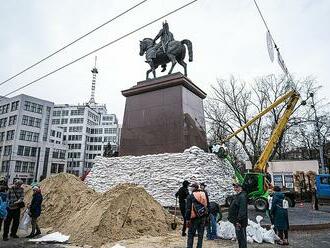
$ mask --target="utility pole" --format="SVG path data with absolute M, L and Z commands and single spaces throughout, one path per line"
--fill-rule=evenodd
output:
M 311 108 L 314 110 L 315 126 L 317 134 L 318 143 L 319 149 L 319 153 L 321 168 L 321 173 L 325 173 L 324 153 L 323 147 L 323 143 L 321 139 L 321 135 L 319 122 L 319 118 L 318 118 L 316 109 L 315 104 L 314 97 L 314 93 L 311 93 L 310 95 L 312 99 L 312 103 Z

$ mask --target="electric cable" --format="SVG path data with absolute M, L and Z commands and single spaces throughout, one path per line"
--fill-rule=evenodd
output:
M 123 39 L 152 24 L 186 7 L 199 0 L 194 0 L 185 4 L 180 7 L 173 10 L 162 16 L 157 18 L 152 21 L 147 23 L 140 27 L 108 43 L 84 55 L 60 67 L 36 79 L 12 91 L 2 96 L 0 96 L 0 101 L 5 98 L 9 95 L 27 87 L 41 80 L 42 79 L 47 77 L 59 71 L 68 66 L 73 64 L 78 61 L 96 52 L 101 50 L 106 47 L 115 43 Z
M 116 16 L 112 18 L 106 22 L 102 24 L 85 34 L 81 36 L 73 41 L 69 43 L 63 47 L 57 50 L 46 57 L 40 60 L 28 67 L 16 74 L 1 82 L 0 85 L 0 86 L 6 83 L 20 75 L 39 64 L 46 60 L 55 55 L 61 51 L 67 48 L 80 40 L 86 37 L 97 30 L 115 20 L 139 6 L 149 0 L 144 0 L 142 1 L 123 12 Z

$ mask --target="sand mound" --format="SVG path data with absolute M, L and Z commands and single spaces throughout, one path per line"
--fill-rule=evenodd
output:
M 52 227 L 56 228 L 60 227 L 67 222 L 68 218 L 72 217 L 78 212 L 87 208 L 96 200 L 99 194 L 93 190 L 89 188 L 77 177 L 73 175 L 64 173 L 61 173 L 56 176 L 50 177 L 42 181 L 40 185 L 44 199 L 42 209 L 43 213 L 38 222 L 43 226 Z M 26 199 L 28 203 L 31 198 L 32 190 L 29 190 L 26 195 Z
M 45 180 L 40 184 L 44 195 L 43 211 L 40 220 L 41 227 L 51 227 L 65 234 L 71 235 L 70 240 L 75 243 L 81 245 L 88 244 L 94 247 L 98 247 L 108 242 L 132 238 L 136 238 L 145 235 L 157 236 L 166 234 L 169 230 L 170 216 L 162 207 L 159 203 L 152 198 L 142 187 L 131 184 L 121 184 L 102 194 L 96 193 L 88 187 L 75 176 L 67 174 L 60 174 Z M 124 227 L 122 227 L 128 209 L 132 200 L 132 204 L 128 214 Z M 31 198 L 31 192 L 28 192 L 27 200 Z

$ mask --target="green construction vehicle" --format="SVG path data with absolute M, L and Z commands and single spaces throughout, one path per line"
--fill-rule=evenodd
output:
M 267 173 L 267 164 L 273 150 L 277 143 L 279 138 L 283 132 L 287 123 L 295 108 L 300 96 L 296 91 L 292 90 L 279 98 L 272 104 L 266 108 L 241 127 L 236 131 L 224 139 L 219 143 L 223 144 L 230 139 L 236 136 L 237 134 L 283 102 L 287 101 L 286 104 L 286 108 L 283 114 L 279 120 L 268 141 L 263 151 L 255 165 L 253 167 L 253 171 L 242 174 L 236 167 L 224 145 L 217 145 L 213 146 L 212 151 L 218 155 L 218 156 L 227 160 L 231 163 L 235 171 L 235 177 L 236 181 L 243 185 L 248 195 L 249 203 L 254 205 L 256 210 L 261 211 L 265 211 L 268 207 L 268 203 L 269 189 L 272 187 L 271 182 L 271 177 L 269 173 Z M 294 207 L 295 203 L 293 192 L 287 191 L 288 192 L 283 192 L 285 195 L 290 207 Z M 227 206 L 231 203 L 233 196 L 228 196 L 226 200 Z

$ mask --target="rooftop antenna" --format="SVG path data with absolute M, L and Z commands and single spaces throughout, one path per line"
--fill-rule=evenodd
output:
M 89 104 L 93 104 L 97 103 L 95 101 L 95 91 L 96 77 L 98 73 L 98 69 L 96 68 L 97 56 L 95 56 L 95 63 L 94 67 L 91 71 L 93 75 L 92 79 L 91 96 L 89 102 Z

